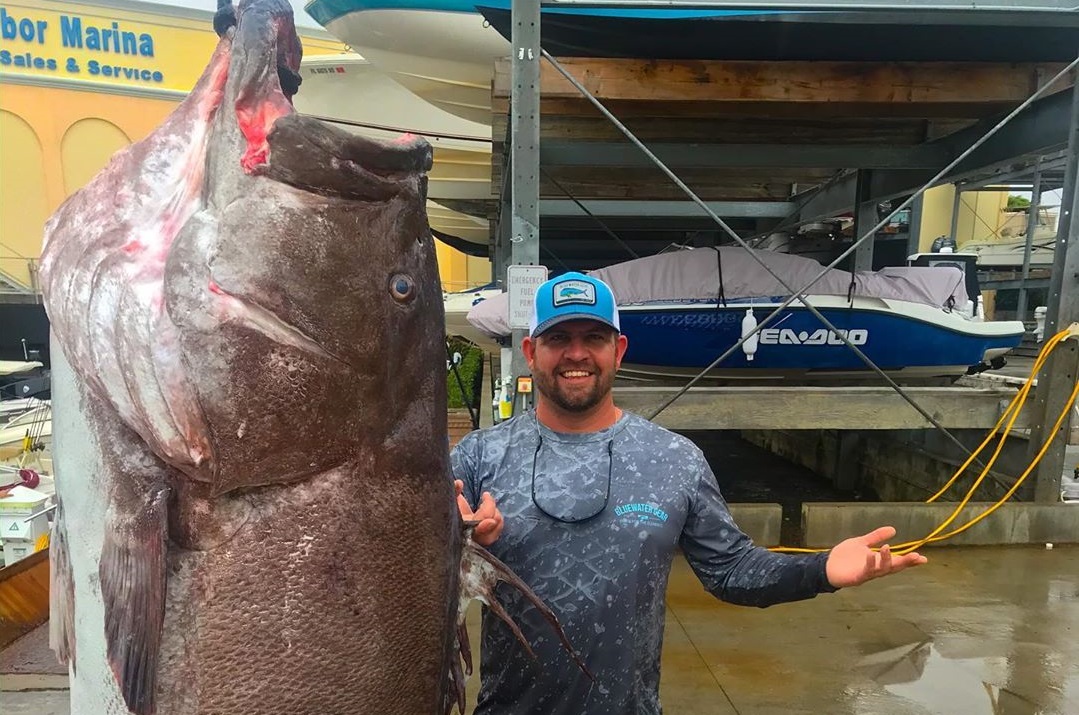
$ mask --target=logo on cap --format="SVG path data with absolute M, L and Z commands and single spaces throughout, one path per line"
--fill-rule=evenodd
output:
M 555 307 L 571 304 L 593 305 L 597 303 L 594 285 L 588 282 L 579 280 L 568 280 L 556 284 L 553 288 L 553 302 Z

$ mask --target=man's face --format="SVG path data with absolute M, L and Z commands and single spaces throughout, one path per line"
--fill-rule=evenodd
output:
M 626 349 L 626 338 L 604 324 L 590 320 L 570 320 L 558 324 L 534 338 L 525 338 L 522 349 L 531 369 L 536 387 L 543 397 L 567 412 L 585 412 L 599 404 L 611 391 L 616 373 Z

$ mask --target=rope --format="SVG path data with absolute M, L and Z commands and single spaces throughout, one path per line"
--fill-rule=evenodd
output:
M 720 303 L 725 308 L 727 304 L 726 303 L 723 273 L 721 253 L 720 247 L 716 246 L 714 248 L 716 254 L 717 262 L 718 287 L 717 306 L 717 311 L 720 307 Z

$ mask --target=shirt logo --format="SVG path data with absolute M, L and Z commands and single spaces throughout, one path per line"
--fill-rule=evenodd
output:
M 644 503 L 631 503 L 618 506 L 614 509 L 615 515 L 619 517 L 627 517 L 641 523 L 651 522 L 657 524 L 666 522 L 669 518 L 667 513 L 661 509 L 650 504 Z
M 596 305 L 595 286 L 588 282 L 577 280 L 569 280 L 556 284 L 553 289 L 554 306 L 557 307 L 568 304 Z

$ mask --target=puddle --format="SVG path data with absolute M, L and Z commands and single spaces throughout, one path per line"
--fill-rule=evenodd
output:
M 1079 695 L 1079 677 L 1072 663 L 1046 662 L 1041 649 L 1018 646 L 1018 657 L 996 656 L 958 658 L 945 656 L 933 641 L 894 648 L 867 656 L 860 661 L 857 669 L 889 693 L 921 708 L 920 712 L 947 715 L 1075 715 L 1078 702 L 1074 698 Z M 860 713 L 864 709 L 856 705 L 855 711 Z

